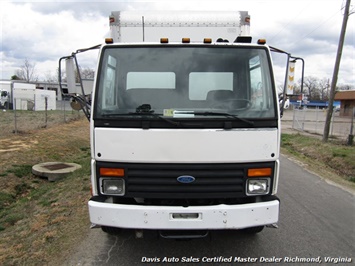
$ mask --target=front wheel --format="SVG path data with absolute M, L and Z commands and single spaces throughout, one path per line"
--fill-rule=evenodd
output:
M 258 226 L 256 227 L 252 227 L 244 229 L 243 228 L 243 232 L 247 233 L 248 234 L 256 234 L 261 232 L 264 228 L 264 226 Z
M 102 226 L 101 228 L 103 232 L 104 232 L 111 235 L 118 235 L 122 230 L 121 228 L 111 227 L 106 226 Z

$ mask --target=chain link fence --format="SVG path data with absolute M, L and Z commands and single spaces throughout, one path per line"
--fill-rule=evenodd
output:
M 74 120 L 85 118 L 84 112 L 73 110 L 70 105 L 70 101 L 56 101 L 56 110 L 35 111 L 34 104 L 32 101 L 21 101 L 25 110 L 16 110 L 0 109 L 0 139 L 10 135 L 28 133 L 32 130 L 49 127 Z M 292 124 L 292 128 L 302 132 L 308 132 L 314 134 L 323 135 L 325 121 L 326 119 L 326 109 L 294 109 L 286 111 L 283 124 L 286 124 L 289 120 Z M 336 137 L 344 140 L 348 140 L 350 136 L 354 135 L 354 117 L 349 116 L 345 117 L 340 115 L 339 112 L 334 112 L 332 118 L 330 130 L 330 136 Z
M 294 109 L 292 115 L 292 128 L 296 130 L 301 131 L 307 132 L 315 134 L 323 135 L 327 111 L 326 109 L 306 109 Z M 349 136 L 354 134 L 353 129 L 354 117 L 350 116 L 340 116 L 340 112 L 334 112 L 332 116 L 329 135 L 340 139 L 347 140 Z
M 85 116 L 82 111 L 77 111 L 72 109 L 70 105 L 70 101 L 56 101 L 56 110 L 46 110 L 47 108 L 43 111 L 35 111 L 34 101 L 23 100 L 17 101 L 23 106 L 14 110 L 4 109 L 0 109 L 0 138 L 5 138 L 8 136 L 15 134 L 22 134 L 29 133 L 33 130 L 50 127 L 56 125 L 79 119 L 86 117 Z

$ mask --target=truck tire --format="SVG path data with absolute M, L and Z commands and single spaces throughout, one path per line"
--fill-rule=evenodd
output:
M 5 108 L 3 109 L 12 110 L 13 110 L 13 103 L 5 102 L 4 106 Z
M 258 227 L 254 227 L 243 229 L 243 233 L 244 232 L 248 234 L 256 234 L 261 232 L 264 228 L 264 226 L 256 226 Z
M 106 226 L 102 226 L 101 228 L 103 232 L 104 232 L 111 235 L 118 235 L 122 230 L 121 228 L 111 227 Z

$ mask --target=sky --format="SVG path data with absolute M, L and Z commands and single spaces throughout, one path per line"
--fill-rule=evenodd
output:
M 288 52 L 297 57 L 302 57 L 305 61 L 305 76 L 331 80 L 334 66 L 344 12 L 345 0 L 218 0 L 212 1 L 178 0 L 134 1 L 130 0 L 112 1 L 66 1 L 46 0 L 29 1 L 3 0 L 0 3 L 0 37 L 1 41 L 0 58 L 0 79 L 10 79 L 23 64 L 26 58 L 35 65 L 36 72 L 40 80 L 56 75 L 59 58 L 79 49 L 93 46 L 104 42 L 104 38 L 109 36 L 109 16 L 111 11 L 128 10 L 165 10 L 210 11 L 248 11 L 251 18 L 251 34 L 253 38 L 253 42 L 260 38 L 266 38 L 267 44 Z M 355 14 L 351 14 L 349 18 L 338 78 L 338 85 L 348 85 L 355 86 Z M 277 83 L 282 83 L 285 75 L 285 60 L 276 54 L 274 58 L 274 69 Z M 80 63 L 83 68 L 95 68 L 97 56 L 97 51 L 82 56 Z M 297 62 L 296 71 L 296 78 L 300 76 L 301 70 L 301 64 Z M 350 8 L 354 12 L 354 4 Z

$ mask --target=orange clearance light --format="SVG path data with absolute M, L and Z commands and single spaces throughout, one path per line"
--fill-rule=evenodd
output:
M 100 176 L 108 176 L 119 177 L 123 177 L 125 173 L 123 168 L 100 168 Z
M 169 43 L 169 39 L 167 38 L 161 38 L 160 41 L 160 43 Z
M 190 43 L 190 38 L 182 38 L 182 43 Z
M 257 44 L 266 44 L 266 39 L 258 39 Z
M 204 38 L 203 43 L 212 43 L 212 39 L 210 38 Z
M 260 177 L 271 176 L 272 172 L 272 169 L 270 168 L 255 168 L 251 169 L 248 169 L 248 177 Z
M 105 43 L 108 44 L 112 44 L 113 42 L 113 38 L 105 38 Z

